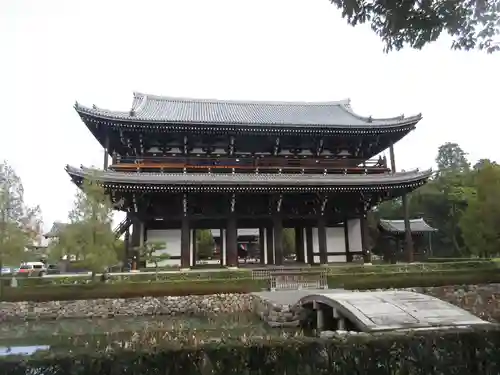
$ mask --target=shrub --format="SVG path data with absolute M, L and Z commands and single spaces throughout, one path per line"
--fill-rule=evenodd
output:
M 10 302 L 23 301 L 33 301 L 40 302 L 58 300 L 81 300 L 105 298 L 124 298 L 170 296 L 201 295 L 224 293 L 248 293 L 261 290 L 266 287 L 265 281 L 261 281 L 249 279 L 214 279 L 210 280 L 175 281 L 169 282 L 144 282 L 112 283 L 96 283 L 73 285 L 53 285 L 22 287 L 13 288 L 9 287 L 3 287 L 1 300 Z
M 348 289 L 384 289 L 399 288 L 426 287 L 469 284 L 467 285 L 494 283 L 500 283 L 500 273 L 497 269 L 483 270 L 480 272 L 465 269 L 467 270 L 449 270 L 435 271 L 431 273 L 427 272 L 412 272 L 376 273 L 328 275 L 328 283 L 330 288 L 341 287 Z
M 178 344 L 173 340 L 154 345 L 149 344 L 135 350 L 103 350 L 96 353 L 84 348 L 65 353 L 54 353 L 42 352 L 23 358 L 16 356 L 0 357 L 0 367 L 3 375 L 42 374 L 46 375 L 67 374 L 83 375 L 106 374 L 154 374 L 176 375 L 180 374 L 195 375 L 209 374 L 300 375 L 335 374 L 341 375 L 362 374 L 453 374 L 460 375 L 500 373 L 500 332 L 496 329 L 479 329 L 417 332 L 413 333 L 388 333 L 377 335 L 359 335 L 327 340 L 307 338 L 295 338 L 264 340 L 245 342 L 239 340 L 193 346 Z

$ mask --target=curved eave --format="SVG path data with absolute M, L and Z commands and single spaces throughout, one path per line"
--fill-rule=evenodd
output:
M 401 172 L 396 174 L 374 175 L 319 175 L 251 174 L 220 174 L 216 173 L 210 174 L 165 174 L 143 173 L 129 173 L 109 171 L 101 171 L 84 168 L 75 168 L 67 165 L 66 170 L 76 184 L 88 177 L 96 179 L 108 187 L 117 189 L 124 188 L 157 191 L 177 189 L 181 190 L 204 189 L 211 191 L 232 190 L 259 191 L 266 191 L 272 189 L 283 191 L 295 192 L 317 190 L 329 192 L 338 191 L 381 191 L 395 189 L 414 189 L 424 184 L 432 174 L 432 170 L 422 171 Z
M 88 118 L 90 122 L 113 126 L 148 128 L 164 126 L 199 126 L 246 127 L 250 128 L 255 127 L 259 129 L 267 127 L 314 129 L 350 130 L 352 131 L 369 130 L 374 131 L 393 130 L 404 128 L 412 129 L 422 118 L 421 114 L 409 117 L 381 118 L 368 118 L 357 115 L 350 110 L 348 106 L 342 107 L 354 118 L 366 122 L 362 124 L 344 124 L 305 123 L 279 122 L 262 123 L 252 122 L 224 122 L 220 121 L 216 122 L 174 121 L 170 120 L 146 118 L 139 115 L 132 116 L 127 112 L 110 111 L 96 108 L 91 108 L 80 105 L 75 105 L 75 109 L 82 119 Z M 208 128 L 205 130 L 212 130 L 214 129 Z

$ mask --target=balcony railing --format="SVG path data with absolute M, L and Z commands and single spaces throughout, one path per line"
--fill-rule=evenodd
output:
M 374 160 L 365 161 L 353 159 L 297 158 L 271 157 L 249 158 L 228 157 L 220 158 L 198 157 L 145 157 L 143 158 L 121 158 L 119 163 L 112 164 L 111 169 L 118 171 L 159 172 L 191 171 L 198 172 L 238 172 L 251 172 L 260 171 L 264 173 L 280 172 L 285 173 L 316 173 L 373 174 L 389 172 L 386 160 L 381 158 Z

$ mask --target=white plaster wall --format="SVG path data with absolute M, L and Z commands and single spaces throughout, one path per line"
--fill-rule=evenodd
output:
M 165 242 L 165 249 L 157 251 L 160 253 L 166 253 L 172 256 L 180 257 L 181 253 L 181 229 L 173 229 L 169 230 L 147 230 L 147 237 L 148 241 L 153 242 Z M 168 259 L 159 263 L 159 266 L 177 266 L 181 264 L 180 259 Z M 145 265 L 148 267 L 154 267 L 154 264 L 150 264 L 149 262 Z
M 346 255 L 338 255 L 332 256 L 334 255 L 329 255 L 328 258 L 328 263 L 343 263 L 347 262 L 347 258 Z
M 362 250 L 361 233 L 361 228 L 360 219 L 354 219 L 348 221 L 348 226 L 349 246 L 350 252 L 361 252 Z
M 345 235 L 343 227 L 331 227 L 326 229 L 327 252 L 336 252 L 345 253 L 346 249 L 345 244 Z M 346 255 L 328 255 L 327 260 L 328 258 L 328 263 L 346 262 Z
M 312 228 L 312 237 L 313 253 L 319 253 L 319 245 L 318 228 Z M 318 255 L 313 255 L 315 265 L 320 263 L 320 256 Z
M 346 248 L 345 247 L 345 236 L 343 227 L 330 227 L 325 229 L 326 233 L 327 248 L 327 252 L 345 252 Z

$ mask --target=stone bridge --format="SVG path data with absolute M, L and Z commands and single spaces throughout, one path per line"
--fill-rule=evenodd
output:
M 375 291 L 359 292 L 340 290 L 320 290 L 313 292 L 271 292 L 260 296 L 268 310 L 266 315 L 265 309 L 260 308 L 260 316 L 274 326 L 282 326 L 301 325 L 319 330 L 371 332 L 411 330 L 463 327 L 491 324 L 462 309 L 449 303 L 428 295 L 409 291 Z M 272 318 L 278 304 L 287 305 L 288 309 L 283 309 L 277 319 Z

